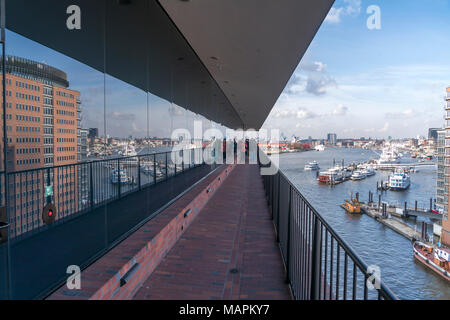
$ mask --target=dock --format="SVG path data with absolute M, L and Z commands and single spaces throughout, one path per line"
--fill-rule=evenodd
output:
M 366 204 L 361 204 L 361 208 L 362 212 L 373 218 L 387 227 L 405 237 L 411 241 L 422 240 L 421 233 L 417 231 L 408 225 L 396 219 L 390 217 L 384 218 L 381 212 L 377 210 Z

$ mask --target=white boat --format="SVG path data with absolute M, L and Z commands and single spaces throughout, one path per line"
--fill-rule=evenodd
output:
M 368 167 L 368 168 L 363 169 L 362 172 L 363 173 L 367 176 L 365 177 L 373 176 L 377 173 L 376 172 L 373 168 Z
M 388 185 L 391 190 L 398 191 L 402 191 L 408 189 L 410 186 L 410 179 L 409 175 L 405 172 L 401 170 L 400 170 L 393 173 L 389 176 L 389 181 Z
M 319 152 L 325 151 L 325 146 L 323 145 L 319 145 L 315 147 L 316 152 L 317 151 L 321 151 Z
M 320 168 L 317 162 L 316 161 L 312 161 L 314 162 L 311 162 L 305 165 L 304 170 L 307 171 L 315 171 L 320 170 Z
M 384 148 L 381 153 L 380 157 L 377 162 L 379 163 L 377 164 L 387 164 L 398 163 L 399 156 L 396 150 L 392 148 Z
M 351 180 L 356 181 L 362 180 L 366 178 L 367 177 L 365 173 L 363 171 L 357 170 L 355 171 L 354 171 L 350 178 Z
M 111 171 L 110 179 L 111 183 L 116 184 L 120 183 L 119 182 L 119 180 L 121 184 L 130 182 L 129 181 L 129 179 L 127 175 L 125 170 L 123 169 L 117 170 L 119 169 L 115 169 Z
M 124 163 L 130 165 L 136 165 L 138 164 L 138 160 L 137 153 L 133 145 L 127 145 L 123 151 L 121 153 L 122 156 L 127 158 L 119 162 Z

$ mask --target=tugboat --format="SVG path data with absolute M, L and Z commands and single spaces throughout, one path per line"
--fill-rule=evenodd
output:
M 450 249 L 442 247 L 434 247 L 418 241 L 413 243 L 414 257 L 420 262 L 435 272 L 443 278 L 450 282 Z
M 351 196 L 351 200 L 345 200 L 345 202 L 341 207 L 349 213 L 352 214 L 361 214 L 361 207 L 359 201 Z

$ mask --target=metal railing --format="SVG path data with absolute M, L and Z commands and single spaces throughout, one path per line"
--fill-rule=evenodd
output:
M 121 198 L 129 194 L 158 183 L 204 163 L 204 161 L 199 164 L 198 159 L 202 159 L 203 148 L 171 151 L 132 156 L 90 161 L 66 165 L 48 167 L 12 172 L 8 172 L 7 179 L 9 186 L 8 196 L 9 200 L 8 208 L 10 220 L 9 240 L 17 240 L 26 236 L 32 235 L 46 228 L 41 217 L 44 206 L 49 203 L 53 203 L 57 210 L 56 224 L 61 223 L 69 219 Z M 183 159 L 190 159 L 188 163 L 177 164 L 172 161 L 172 157 L 176 152 Z M 4 200 L 4 189 L 5 179 L 4 172 L 0 172 L 0 185 L 2 204 Z M 190 152 L 189 157 L 184 153 Z
M 362 299 L 395 300 L 399 298 L 388 288 L 376 273 L 375 269 L 369 267 L 357 254 L 333 229 L 280 170 L 276 174 L 262 176 L 263 182 L 275 227 L 286 270 L 286 277 L 295 299 L 304 300 L 335 300 Z M 259 153 L 260 157 L 266 158 L 263 162 L 267 165 L 270 161 L 265 154 Z M 369 285 L 372 285 L 373 290 L 369 289 Z

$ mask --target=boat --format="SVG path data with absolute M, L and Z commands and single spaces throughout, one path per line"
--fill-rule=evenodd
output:
M 445 279 L 450 282 L 450 249 L 443 247 L 435 247 L 424 243 L 419 241 L 415 241 L 413 245 L 414 256 L 416 260 L 417 260 Z
M 408 174 L 402 170 L 398 170 L 400 171 L 396 171 L 389 176 L 389 180 L 388 185 L 390 189 L 390 190 L 397 191 L 402 191 L 408 189 L 410 186 L 410 178 Z
M 354 214 L 361 214 L 361 207 L 359 201 L 351 196 L 350 202 L 349 200 L 345 200 L 345 202 L 341 207 L 349 213 Z
M 127 145 L 123 151 L 119 153 L 124 157 L 127 159 L 121 160 L 121 163 L 124 163 L 130 165 L 136 165 L 138 164 L 138 160 L 137 153 L 133 145 Z
M 316 161 L 312 161 L 314 162 L 311 162 L 306 165 L 305 164 L 304 170 L 307 171 L 315 171 L 320 170 L 320 168 L 317 162 Z
M 364 172 L 360 170 L 355 170 L 357 171 L 354 171 L 350 178 L 351 180 L 356 181 L 362 180 L 366 178 L 366 174 L 364 174 Z
M 335 184 L 333 183 L 338 182 L 343 181 L 344 177 L 342 169 L 338 168 L 335 167 L 320 173 L 318 179 L 319 183 Z
M 398 163 L 399 156 L 396 150 L 391 148 L 384 148 L 381 153 L 380 157 L 377 162 L 379 163 L 377 164 L 389 164 Z
M 368 167 L 364 169 L 363 168 L 362 173 L 366 175 L 366 177 L 373 176 L 377 173 L 376 172 L 373 168 Z
M 125 170 L 123 169 L 117 170 L 119 169 L 115 169 L 111 171 L 110 179 L 111 183 L 116 184 L 120 183 L 119 182 L 119 178 L 121 184 L 130 182 L 129 181 L 129 179 Z
M 319 152 L 325 151 L 325 146 L 323 145 L 319 145 L 315 147 L 316 152 L 317 151 L 321 151 Z

